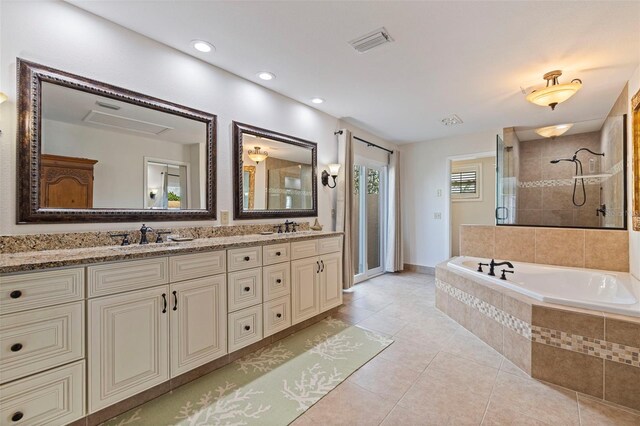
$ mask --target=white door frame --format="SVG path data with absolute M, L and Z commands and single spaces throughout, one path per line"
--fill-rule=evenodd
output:
M 379 242 L 380 266 L 369 270 L 366 253 L 364 257 L 364 272 L 354 275 L 354 284 L 364 281 L 384 273 L 384 266 L 386 245 L 387 215 L 387 192 L 388 166 L 372 161 L 368 161 L 364 158 L 358 158 L 356 166 L 364 167 L 366 172 L 367 169 L 374 169 L 380 172 L 379 200 L 380 236 Z M 360 185 L 361 190 L 359 195 L 360 199 L 360 210 L 366 212 L 366 173 L 360 173 L 361 182 Z M 359 232 L 360 240 L 357 247 L 367 247 L 367 233 L 365 228 L 365 232 Z M 361 220 L 358 225 L 362 225 Z
M 446 210 L 445 217 L 447 218 L 448 236 L 446 243 L 447 243 L 447 248 L 448 256 L 452 257 L 452 230 L 451 187 L 451 179 L 452 163 L 455 161 L 478 159 L 490 157 L 496 157 L 496 151 L 483 151 L 485 152 L 472 153 L 460 155 L 450 156 L 447 157 L 446 180 L 446 190 L 444 195 L 445 199 L 445 206 Z M 494 190 L 494 206 L 495 204 L 495 199 L 496 195 Z M 493 173 L 495 173 L 494 169 Z

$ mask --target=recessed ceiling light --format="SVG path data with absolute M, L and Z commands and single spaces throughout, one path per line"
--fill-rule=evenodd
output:
M 267 81 L 275 79 L 276 76 L 272 73 L 267 71 L 263 71 L 261 72 L 260 72 L 256 75 L 261 79 Z
M 210 51 L 215 50 L 215 48 L 212 44 L 202 40 L 193 40 L 191 43 L 194 48 L 199 51 L 205 53 L 212 52 Z
M 311 102 L 315 104 L 320 104 L 324 102 L 324 99 L 317 97 L 315 97 L 311 99 Z

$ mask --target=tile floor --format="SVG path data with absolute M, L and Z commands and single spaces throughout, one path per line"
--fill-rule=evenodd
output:
M 295 426 L 312 425 L 529 425 L 640 425 L 640 413 L 606 404 L 587 396 L 532 379 L 483 342 L 434 307 L 435 295 L 434 276 L 414 273 L 384 275 L 357 285 L 345 297 L 345 305 L 338 314 L 343 320 L 393 336 L 395 343 L 365 365 L 294 422 Z

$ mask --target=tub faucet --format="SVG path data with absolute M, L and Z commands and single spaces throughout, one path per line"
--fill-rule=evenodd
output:
M 509 262 L 508 261 L 496 263 L 493 258 L 489 264 L 490 268 L 488 275 L 491 276 L 495 276 L 495 274 L 494 270 L 495 266 L 507 265 L 509 268 L 514 269 L 514 266 Z

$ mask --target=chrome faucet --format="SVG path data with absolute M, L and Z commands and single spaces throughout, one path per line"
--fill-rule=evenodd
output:
M 140 230 L 141 236 L 139 245 L 140 244 L 148 244 L 149 242 L 147 238 L 147 233 L 149 232 L 153 232 L 153 228 L 149 227 L 148 227 L 144 224 L 143 224 Z
M 509 268 L 514 269 L 514 268 L 513 264 L 507 261 L 503 262 L 496 263 L 493 258 L 491 261 L 489 265 L 490 269 L 488 275 L 491 276 L 495 276 L 495 272 L 494 271 L 495 266 L 507 265 Z

